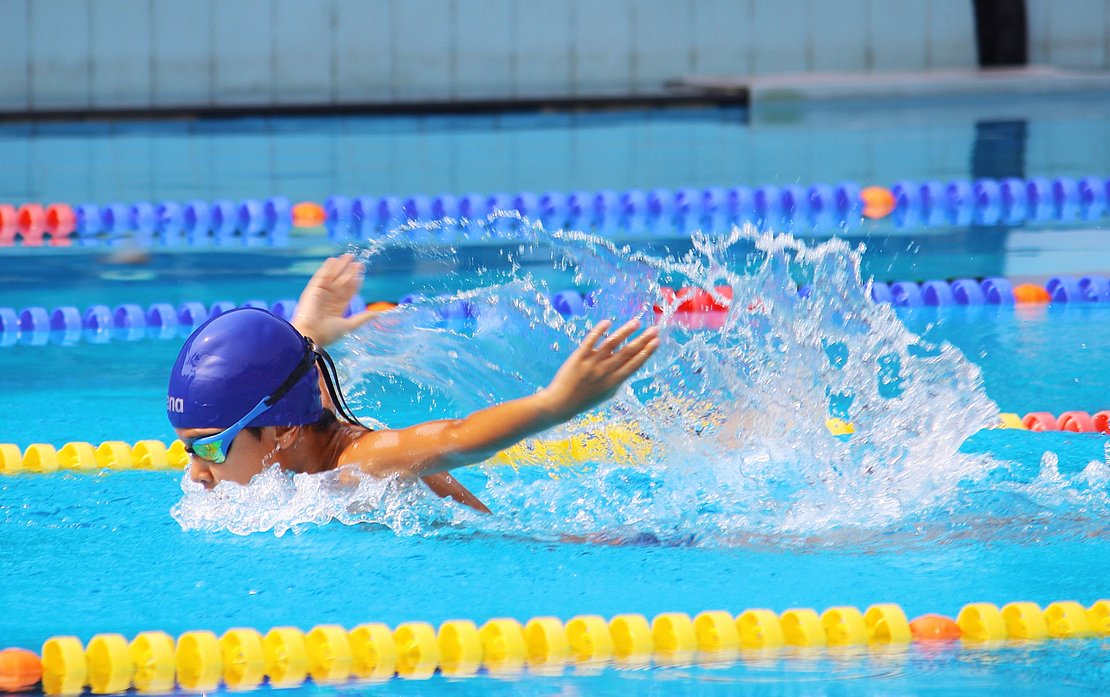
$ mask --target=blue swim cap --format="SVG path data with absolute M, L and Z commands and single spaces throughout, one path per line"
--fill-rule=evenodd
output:
M 310 349 L 306 340 L 291 324 L 265 310 L 254 308 L 237 308 L 211 318 L 194 331 L 181 349 L 170 376 L 167 403 L 168 419 L 175 428 L 227 428 L 249 413 L 262 399 L 273 394 L 305 360 Z M 317 371 L 313 364 L 300 380 L 270 408 L 251 421 L 247 427 L 304 425 L 316 422 L 323 413 Z

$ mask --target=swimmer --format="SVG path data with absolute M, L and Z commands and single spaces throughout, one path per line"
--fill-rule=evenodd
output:
M 611 321 L 598 322 L 559 369 L 549 385 L 532 395 L 484 408 L 464 418 L 431 421 L 402 429 L 372 430 L 359 424 L 346 405 L 331 358 L 323 349 L 375 316 L 373 312 L 344 318 L 344 312 L 362 284 L 363 266 L 348 254 L 326 260 L 306 285 L 291 324 L 262 309 L 239 308 L 211 318 L 195 330 L 182 347 L 171 374 L 167 400 L 168 418 L 190 455 L 190 478 L 210 490 L 224 480 L 244 485 L 276 459 L 284 471 L 312 474 L 350 467 L 380 478 L 422 479 L 432 491 L 483 512 L 490 512 L 481 501 L 450 475 L 450 470 L 482 461 L 528 437 L 565 421 L 607 400 L 660 346 L 654 326 L 629 341 L 640 325 L 636 319 L 611 332 Z

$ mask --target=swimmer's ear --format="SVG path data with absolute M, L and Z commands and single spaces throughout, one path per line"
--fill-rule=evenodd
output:
M 274 436 L 278 446 L 283 448 L 292 446 L 300 430 L 300 426 L 276 426 L 274 429 Z

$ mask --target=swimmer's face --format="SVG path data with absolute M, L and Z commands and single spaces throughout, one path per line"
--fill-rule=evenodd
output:
M 215 464 L 194 454 L 190 455 L 189 478 L 210 490 L 223 481 L 229 481 L 244 485 L 249 483 L 252 477 L 261 472 L 276 450 L 277 445 L 271 428 L 262 428 L 260 438 L 245 430 L 238 433 L 226 451 L 227 457 L 223 463 Z M 222 429 L 178 429 L 174 430 L 180 439 L 187 441 L 220 433 Z

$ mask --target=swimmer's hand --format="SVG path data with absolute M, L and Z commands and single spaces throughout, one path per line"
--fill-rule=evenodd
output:
M 558 371 L 549 386 L 539 394 L 548 404 L 553 416 L 560 421 L 569 419 L 611 398 L 620 386 L 645 363 L 660 345 L 657 327 L 649 327 L 638 337 L 621 346 L 640 326 L 640 320 L 629 321 L 611 334 L 602 338 L 612 325 L 612 321 L 604 320 L 596 325 Z
M 599 322 L 559 370 L 549 386 L 533 394 L 479 410 L 462 419 L 437 420 L 400 429 L 367 432 L 341 454 L 340 465 L 355 464 L 366 473 L 381 477 L 394 475 L 423 477 L 482 461 L 530 436 L 566 421 L 609 398 L 658 348 L 660 341 L 656 327 L 649 328 L 640 336 L 621 346 L 641 325 L 634 319 L 608 336 L 604 336 L 613 323 L 607 321 Z
M 350 302 L 362 285 L 364 266 L 349 254 L 326 259 L 309 281 L 298 301 L 292 324 L 302 335 L 312 338 L 319 346 L 327 346 L 362 325 L 377 313 L 368 310 L 348 318 L 344 316 Z

